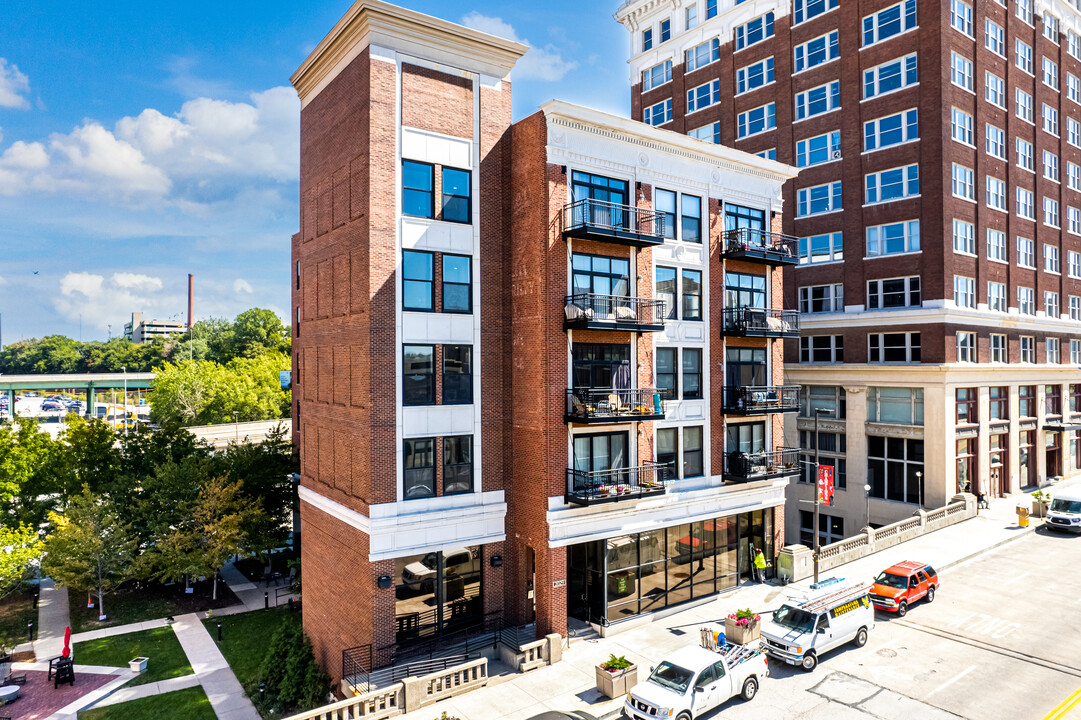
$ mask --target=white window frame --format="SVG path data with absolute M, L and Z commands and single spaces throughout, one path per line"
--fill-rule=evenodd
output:
M 955 29 L 970 38 L 974 39 L 973 30 L 973 13 L 971 5 L 961 0 L 951 0 L 950 7 L 950 25 Z
M 922 306 L 922 293 L 920 276 L 907 276 L 875 279 L 866 281 L 866 309 L 870 311 L 904 309 Z M 901 281 L 904 289 L 899 292 L 905 302 L 901 305 L 886 306 L 886 294 L 883 283 L 891 281 Z M 889 295 L 898 295 L 895 291 Z
M 869 205 L 895 201 L 919 196 L 919 167 L 917 163 L 911 165 L 896 167 L 865 175 L 864 184 L 864 204 Z M 901 189 L 901 194 L 883 198 L 884 188 L 892 188 L 899 185 Z M 892 175 L 900 172 L 901 178 L 899 182 L 890 177 L 888 182 L 884 182 L 886 174 Z M 873 191 L 876 199 L 871 199 Z
M 918 53 L 910 53 L 902 57 L 894 59 L 863 71 L 862 78 L 863 100 L 880 97 L 918 85 L 919 81 L 918 68 Z M 882 90 L 881 85 L 884 78 L 893 77 L 895 65 L 897 75 L 901 77 L 901 84 L 888 90 Z
M 1061 274 L 1061 262 L 1060 249 L 1058 246 L 1048 243 L 1043 243 L 1044 270 L 1050 273 Z
M 999 108 L 1006 109 L 1006 86 L 1004 78 L 1000 77 L 994 73 L 985 70 L 985 100 Z
M 1007 159 L 1006 138 L 1006 134 L 1004 130 L 990 123 L 985 123 L 985 150 L 988 155 L 1006 161 Z
M 1034 288 L 1028 287 L 1018 287 L 1016 295 L 1018 312 L 1020 315 L 1035 316 L 1037 312 L 1036 305 L 1035 292 Z
M 833 182 L 804 188 L 797 190 L 797 201 L 796 218 L 811 217 L 841 211 L 842 207 L 842 181 Z M 821 201 L 824 192 L 827 204 L 825 209 L 812 211 L 810 206 Z
M 1081 252 L 1072 250 L 1067 251 L 1067 271 L 1068 277 L 1076 279 L 1081 279 Z
M 1015 94 L 1016 116 L 1021 119 L 1031 124 L 1034 124 L 1034 109 L 1033 96 L 1019 88 L 1015 88 Z
M 773 56 L 769 56 L 737 70 L 736 91 L 736 97 L 775 83 L 775 64 Z
M 1030 220 L 1035 220 L 1035 213 L 1034 196 L 1033 192 L 1021 187 L 1016 187 L 1016 216 Z
M 903 221 L 868 227 L 865 230 L 866 258 L 881 257 L 920 252 L 920 245 L 919 230 L 920 220 Z M 898 228 L 900 226 L 903 249 L 889 252 L 885 251 L 883 245 L 886 239 L 882 237 L 886 229 Z
M 1034 240 L 1019 236 L 1016 238 L 1017 256 L 1017 266 L 1029 269 L 1036 269 L 1034 251 Z
M 953 279 L 954 291 L 954 306 L 975 309 L 977 305 L 976 284 L 976 278 L 954 275 Z
M 796 94 L 794 102 L 795 121 L 800 121 L 819 116 L 840 108 L 840 102 L 839 81 L 835 80 Z M 814 112 L 810 112 L 812 105 L 820 105 L 824 106 Z
M 1003 212 L 1007 212 L 1006 187 L 1005 181 L 991 176 L 986 176 L 986 187 L 985 202 L 987 207 L 998 210 Z
M 902 333 L 868 333 L 868 363 L 881 364 L 889 362 L 914 362 L 913 356 L 921 349 L 919 332 L 906 332 Z M 904 335 L 905 343 L 905 359 L 901 361 L 887 361 L 883 359 L 885 354 L 885 335 Z M 877 353 L 878 359 L 872 358 Z
M 1061 306 L 1059 293 L 1055 291 L 1044 291 L 1044 313 L 1047 318 L 1057 320 L 1061 318 Z
M 695 112 L 720 103 L 720 83 L 719 79 L 712 80 L 687 90 L 687 114 Z M 703 92 L 705 96 L 702 99 Z
M 955 253 L 976 257 L 975 240 L 975 226 L 973 223 L 954 218 L 952 223 L 953 227 L 952 239 L 953 243 L 953 250 Z
M 990 362 L 995 363 L 1000 363 L 1004 364 L 1008 362 L 1007 341 L 1007 336 L 1003 334 L 990 334 Z
M 976 197 L 974 180 L 975 176 L 973 169 L 964 166 L 953 162 L 951 172 L 951 184 L 952 196 L 973 202 L 976 202 Z
M 642 71 L 642 92 L 651 90 L 671 82 L 673 61 L 669 59 L 652 67 Z M 660 69 L 661 81 L 654 82 L 655 71 Z
M 798 45 L 794 49 L 794 74 L 823 65 L 840 57 L 839 50 L 839 34 L 837 29 Z
M 799 238 L 799 265 L 820 264 L 843 261 L 843 235 L 840 231 Z M 813 250 L 817 244 L 813 241 L 823 239 L 828 250 L 824 253 L 817 253 Z
M 1019 38 L 1015 38 L 1015 63 L 1016 67 L 1030 75 L 1034 75 L 1034 57 L 1033 48 Z
M 1035 337 L 1031 336 L 1022 336 L 1019 338 L 1020 354 L 1020 362 L 1024 364 L 1036 364 Z
M 1001 57 L 1005 57 L 1005 43 L 1006 33 L 1004 28 L 993 21 L 989 18 L 985 18 L 985 35 L 984 46 Z
M 957 358 L 957 362 L 962 363 L 973 363 L 977 362 L 977 336 L 975 332 L 962 331 L 958 331 L 955 336 L 956 342 Z
M 1008 262 L 1007 253 L 1007 237 L 1005 232 L 991 228 L 986 229 L 987 256 L 990 261 L 996 261 L 1006 263 Z
M 824 285 L 804 286 L 798 288 L 799 311 L 804 314 L 820 314 L 844 312 L 843 293 L 843 284 L 836 283 Z M 827 304 L 830 309 L 812 310 L 813 303 L 820 301 L 823 303 L 824 308 Z M 815 299 L 813 291 L 821 288 L 824 293 L 820 299 Z
M 951 137 L 954 141 L 959 142 L 965 145 L 974 147 L 974 120 L 972 115 L 954 106 L 951 110 Z
M 776 127 L 776 104 L 772 102 L 740 113 L 737 117 L 737 139 L 742 139 L 755 136 L 760 134 L 774 130 Z M 752 132 L 748 131 L 752 121 L 752 113 L 756 113 L 762 111 L 762 129 Z
M 861 47 L 867 47 L 879 43 L 918 27 L 916 16 L 916 0 L 902 0 L 902 1 L 864 17 L 861 24 Z M 882 15 L 898 8 L 897 29 L 890 28 L 891 32 L 887 35 L 882 35 Z
M 684 74 L 689 73 L 718 61 L 720 56 L 719 51 L 720 42 L 718 38 L 711 38 L 711 39 L 685 51 Z
M 1042 80 L 1045 85 L 1057 91 L 1059 88 L 1059 77 L 1058 64 L 1045 56 L 1042 56 Z
M 1053 198 L 1043 197 L 1043 219 L 1044 225 L 1056 228 L 1060 228 L 1061 223 L 1060 218 L 1060 209 L 1059 202 Z
M 645 123 L 655 127 L 660 126 L 672 121 L 672 99 L 668 98 L 643 109 L 643 119 Z M 655 117 L 659 112 L 660 118 Z
M 954 85 L 970 92 L 974 92 L 974 66 L 972 60 L 960 54 L 955 51 L 951 51 L 951 81 Z
M 1033 143 L 1027 141 L 1017 136 L 1016 140 L 1017 166 L 1031 172 L 1035 172 L 1034 165 L 1034 148 Z
M 993 281 L 988 281 L 987 285 L 988 293 L 988 308 L 990 311 L 1007 313 L 1008 309 L 1007 288 L 1006 284 Z
M 919 128 L 918 111 L 915 107 L 906 110 L 877 118 L 864 123 L 864 132 L 863 143 L 864 153 L 874 152 L 885 148 L 898 146 L 910 142 L 919 141 Z M 884 121 L 891 121 L 895 118 L 899 118 L 899 128 L 902 139 L 896 142 L 885 145 L 882 144 L 882 125 Z M 870 138 L 874 139 L 874 148 L 868 148 Z M 888 133 L 894 130 L 887 130 Z M 915 134 L 911 134 L 914 130 Z

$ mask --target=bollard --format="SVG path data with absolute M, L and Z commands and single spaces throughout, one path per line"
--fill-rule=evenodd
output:
M 293 598 L 289 598 L 288 603 L 289 610 L 290 612 L 295 611 L 295 607 L 294 600 Z
M 33 636 L 33 621 L 28 621 L 27 625 L 28 633 L 28 642 L 33 642 L 34 637 Z
M 219 621 L 217 624 L 217 640 L 220 642 L 222 639 L 222 623 Z
M 263 704 L 265 703 L 265 683 L 260 683 L 259 694 L 260 692 L 260 703 Z
M 264 592 L 264 609 L 269 609 L 269 594 L 268 592 Z
M 33 608 L 36 609 L 38 608 L 39 598 L 39 593 L 35 593 L 33 597 Z

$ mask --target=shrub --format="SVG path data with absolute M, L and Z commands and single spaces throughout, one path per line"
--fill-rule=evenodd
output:
M 624 657 L 626 656 L 615 656 L 614 654 L 610 654 L 610 658 L 601 664 L 602 669 L 612 672 L 628 668 L 633 664 Z
M 330 678 L 316 663 L 311 643 L 300 627 L 293 623 L 285 623 L 279 627 L 272 638 L 269 649 L 260 670 L 260 682 L 264 684 L 268 702 L 286 708 L 292 708 L 301 711 L 317 707 L 325 703 L 330 684 Z

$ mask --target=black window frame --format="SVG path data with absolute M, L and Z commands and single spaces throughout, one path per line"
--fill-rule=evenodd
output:
M 572 346 L 571 360 L 572 372 L 572 387 L 577 388 L 602 389 L 630 389 L 635 384 L 631 371 L 631 349 L 629 343 L 618 343 L 574 342 Z M 627 388 L 620 387 L 615 384 L 617 366 L 625 366 L 627 373 Z M 587 371 L 589 376 L 587 382 L 584 375 Z M 607 382 L 603 381 L 607 372 Z
M 436 496 L 435 453 L 435 438 L 430 436 L 425 438 L 408 438 L 403 441 L 403 481 L 402 496 L 404 500 L 424 499 Z M 411 493 L 412 488 L 419 487 L 428 487 L 428 492 L 420 494 Z M 410 480 L 411 475 L 414 478 L 427 476 L 427 485 Z M 425 453 L 430 463 L 423 465 L 415 464 L 417 459 L 425 460 Z M 427 443 L 427 449 L 422 449 L 410 446 Z
M 674 240 L 677 238 L 677 229 L 676 220 L 679 207 L 679 193 L 674 191 L 661 188 L 657 188 L 654 193 L 654 209 L 663 219 L 663 238 Z M 661 204 L 660 199 L 662 196 L 671 200 L 671 210 L 661 208 Z
M 681 320 L 688 321 L 702 321 L 702 271 L 685 268 L 681 268 L 680 275 L 680 294 Z M 698 293 L 687 293 L 687 287 L 688 275 L 697 275 Z M 694 312 L 693 316 L 689 316 L 688 312 Z M 694 282 L 694 278 L 689 278 Z
M 682 428 L 681 439 L 683 478 L 704 477 L 704 426 L 688 426 Z M 698 431 L 698 449 L 689 449 L 688 432 Z M 696 467 L 688 467 L 696 461 Z
M 611 256 L 599 254 L 573 252 L 571 257 L 572 293 L 576 295 L 584 293 L 617 297 L 631 297 L 630 259 L 626 257 Z M 613 262 L 626 263 L 628 271 L 624 274 L 620 274 L 611 268 Z M 597 287 L 598 278 L 607 281 L 609 292 L 598 292 Z M 598 261 L 608 261 L 609 270 L 597 269 Z M 589 287 L 585 288 L 577 282 L 580 278 L 589 280 Z M 588 261 L 589 269 L 582 268 L 578 261 Z M 626 290 L 622 293 L 615 292 L 621 283 Z
M 725 309 L 745 308 L 764 309 L 768 306 L 766 302 L 767 288 L 767 276 L 758 274 L 739 272 L 725 272 Z
M 665 319 L 677 320 L 679 309 L 677 301 L 679 297 L 679 273 L 677 268 L 657 265 L 655 269 L 655 292 L 657 299 L 665 301 Z M 663 283 L 671 283 L 671 293 L 661 287 Z M 663 271 L 665 278 L 660 278 Z
M 679 466 L 677 464 L 680 458 L 681 434 L 678 427 L 670 427 L 656 429 L 656 439 L 655 452 L 656 462 L 666 467 L 668 477 L 674 478 L 678 477 Z M 671 451 L 662 452 L 660 440 L 663 434 L 667 437 L 669 433 L 673 439 Z
M 466 255 L 443 253 L 441 260 L 441 284 L 442 312 L 454 314 L 471 314 L 473 310 L 472 299 L 472 256 Z M 464 283 L 455 281 L 448 281 L 447 263 L 448 259 L 461 259 L 465 261 L 465 267 L 468 273 L 468 281 Z M 461 287 L 466 288 L 467 305 L 465 309 L 453 308 L 448 309 L 447 303 L 448 293 L 448 288 L 456 288 Z
M 435 207 L 434 203 L 435 189 L 434 177 L 435 165 L 430 163 L 414 160 L 402 159 L 402 216 L 417 217 L 435 220 Z M 411 187 L 407 184 L 406 166 L 414 166 L 428 169 L 429 188 Z M 424 215 L 409 212 L 406 199 L 410 193 L 426 194 L 428 198 L 428 213 Z
M 680 370 L 683 399 L 701 399 L 704 397 L 702 385 L 703 377 L 702 361 L 703 357 L 702 349 L 698 348 L 682 348 L 681 357 Z M 688 371 L 687 366 L 688 357 L 697 357 L 697 370 Z M 694 383 L 697 387 L 697 394 L 688 394 L 688 378 L 694 378 Z
M 402 349 L 402 404 L 407 407 L 424 406 L 437 405 L 435 377 L 436 344 L 403 344 Z M 428 348 L 430 352 L 430 360 L 428 372 L 409 372 L 410 368 L 407 367 L 407 354 L 410 348 Z M 419 387 L 423 374 L 428 376 L 427 385 L 428 383 L 427 395 L 424 401 L 409 398 L 409 387 Z M 411 382 L 410 376 L 414 376 Z
M 724 207 L 725 213 L 725 229 L 730 230 L 746 228 L 763 232 L 767 231 L 766 218 L 766 213 L 764 209 L 736 205 L 726 203 Z
M 441 166 L 441 194 L 440 219 L 446 222 L 462 224 L 472 224 L 472 171 L 449 166 Z M 465 174 L 467 194 L 463 195 L 447 192 L 447 172 L 460 173 Z M 452 201 L 464 199 L 465 203 L 465 219 L 447 218 L 448 200 Z
M 472 345 L 461 344 L 449 345 L 442 345 L 442 405 L 468 405 L 473 403 L 473 398 Z M 452 359 L 459 363 L 461 370 L 452 372 L 448 371 L 448 364 Z M 451 358 L 452 354 L 459 354 L 464 352 L 464 357 Z M 452 387 L 458 388 L 455 392 L 450 392 Z
M 418 312 L 437 312 L 434 290 L 434 253 L 428 251 L 414 250 L 402 250 L 402 294 L 403 310 Z M 407 288 L 411 285 L 427 285 L 429 305 L 425 307 L 410 305 L 407 299 L 409 295 Z M 415 256 L 421 258 L 426 258 L 427 262 L 428 278 L 411 278 L 408 273 L 407 266 L 407 258 Z
M 656 386 L 661 392 L 666 392 L 666 397 L 670 399 L 678 399 L 680 389 L 680 376 L 679 349 L 674 347 L 657 347 L 655 351 L 655 364 Z M 662 355 L 671 358 L 670 372 L 662 372 L 660 359 Z M 670 382 L 665 382 L 666 378 L 671 378 Z
M 443 436 L 443 495 L 450 495 L 474 493 L 473 446 L 474 436 L 470 435 Z M 463 453 L 465 457 L 464 461 L 452 463 L 450 459 L 460 460 Z M 467 475 L 469 482 L 463 482 L 462 477 Z M 449 479 L 452 475 L 457 479 L 453 483 Z
M 702 233 L 702 197 L 685 194 L 681 194 L 679 204 L 681 225 L 680 228 L 680 239 L 685 242 L 700 244 L 703 242 Z M 697 210 L 697 215 L 687 215 L 687 200 L 693 201 Z M 688 232 L 689 226 L 694 228 L 693 234 Z M 687 235 L 691 235 L 690 239 Z

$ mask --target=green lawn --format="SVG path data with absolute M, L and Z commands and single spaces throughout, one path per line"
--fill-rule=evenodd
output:
M 104 602 L 107 618 L 104 622 L 98 620 L 99 608 L 87 608 L 85 599 L 71 595 L 71 621 L 73 634 L 113 626 L 152 620 L 236 604 L 238 600 L 224 583 L 218 582 L 218 600 L 212 600 L 212 585 L 209 580 L 192 584 L 194 593 L 185 593 L 183 584 L 163 585 L 152 584 L 139 587 L 129 584 L 107 595 Z
M 301 612 L 288 612 L 287 606 L 204 620 L 204 624 L 215 641 L 217 637 L 217 622 L 222 622 L 222 641 L 218 643 L 221 651 L 249 697 L 258 700 L 258 674 L 272 637 L 281 624 L 291 622 L 299 625 L 301 621 Z
M 216 715 L 202 687 L 194 687 L 186 689 L 117 704 L 101 708 L 78 712 L 78 720 L 216 720 Z
M 0 601 L 0 646 L 4 646 L 11 650 L 14 646 L 27 641 L 27 623 L 31 621 L 35 622 L 35 634 L 36 636 L 37 612 L 33 607 L 33 589 L 24 592 L 16 593 Z
M 146 672 L 140 674 L 127 684 L 133 686 L 191 674 L 193 670 L 171 626 L 76 643 L 73 649 L 77 664 L 126 667 L 131 659 L 142 656 L 149 658 Z

